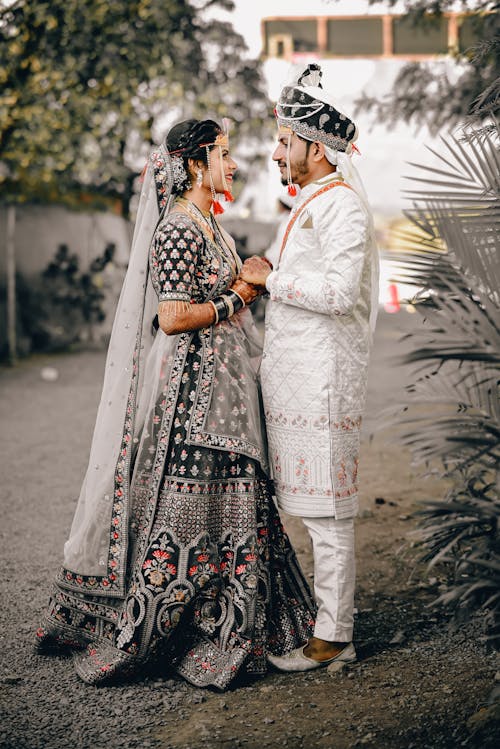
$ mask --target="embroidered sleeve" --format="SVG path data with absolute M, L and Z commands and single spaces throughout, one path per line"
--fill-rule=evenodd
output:
M 356 196 L 344 190 L 341 198 L 328 204 L 324 200 L 314 215 L 315 229 L 315 239 L 321 247 L 320 262 L 311 260 L 311 267 L 297 275 L 278 270 L 269 275 L 267 285 L 271 299 L 327 315 L 347 315 L 352 313 L 360 292 L 361 275 L 366 256 L 368 231 L 368 219 Z
M 152 281 L 160 302 L 165 301 L 191 301 L 196 268 L 199 256 L 203 247 L 203 239 L 201 234 L 189 221 L 168 218 L 161 222 L 156 231 L 150 256 Z

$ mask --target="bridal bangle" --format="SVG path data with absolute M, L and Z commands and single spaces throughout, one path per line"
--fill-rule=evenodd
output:
M 214 307 L 216 318 L 214 324 L 215 324 L 232 316 L 236 312 L 245 307 L 245 303 L 241 296 L 236 292 L 232 290 L 228 290 L 228 291 L 212 300 L 210 300 L 210 304 Z
M 218 309 L 214 301 L 210 300 L 209 299 L 209 304 L 213 307 L 215 314 L 215 319 L 213 323 L 214 325 L 218 323 L 219 321 L 219 316 Z

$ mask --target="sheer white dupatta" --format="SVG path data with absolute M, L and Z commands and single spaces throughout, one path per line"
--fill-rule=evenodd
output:
M 81 490 L 69 538 L 64 548 L 64 563 L 56 582 L 67 588 L 97 595 L 120 597 L 124 596 L 128 537 L 128 520 L 130 508 L 130 470 L 136 430 L 135 422 L 144 370 L 144 364 L 153 341 L 152 322 L 157 306 L 157 297 L 152 286 L 148 264 L 150 245 L 159 220 L 169 207 L 172 185 L 172 172 L 170 158 L 164 147 L 160 145 L 150 155 L 143 183 L 128 268 L 118 304 L 106 361 L 103 388 L 92 441 L 89 464 Z

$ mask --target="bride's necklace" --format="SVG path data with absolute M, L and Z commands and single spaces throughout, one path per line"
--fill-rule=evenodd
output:
M 210 211 L 205 211 L 199 208 L 194 202 L 182 197 L 177 197 L 175 202 L 183 208 L 208 236 L 213 243 L 220 247 L 228 259 L 235 273 L 239 273 L 241 266 L 241 261 L 238 255 L 228 244 L 224 238 L 217 222 Z M 218 245 L 215 241 L 216 237 L 218 241 Z
M 214 236 L 214 229 L 211 222 L 211 215 L 210 211 L 204 211 L 191 201 L 182 197 L 177 197 L 175 203 L 179 204 L 191 217 L 210 238 L 213 242 Z

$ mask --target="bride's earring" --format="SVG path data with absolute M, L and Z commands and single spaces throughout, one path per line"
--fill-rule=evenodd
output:
M 203 173 L 200 167 L 197 170 L 196 185 L 199 187 L 203 186 L 202 185 L 203 177 Z

